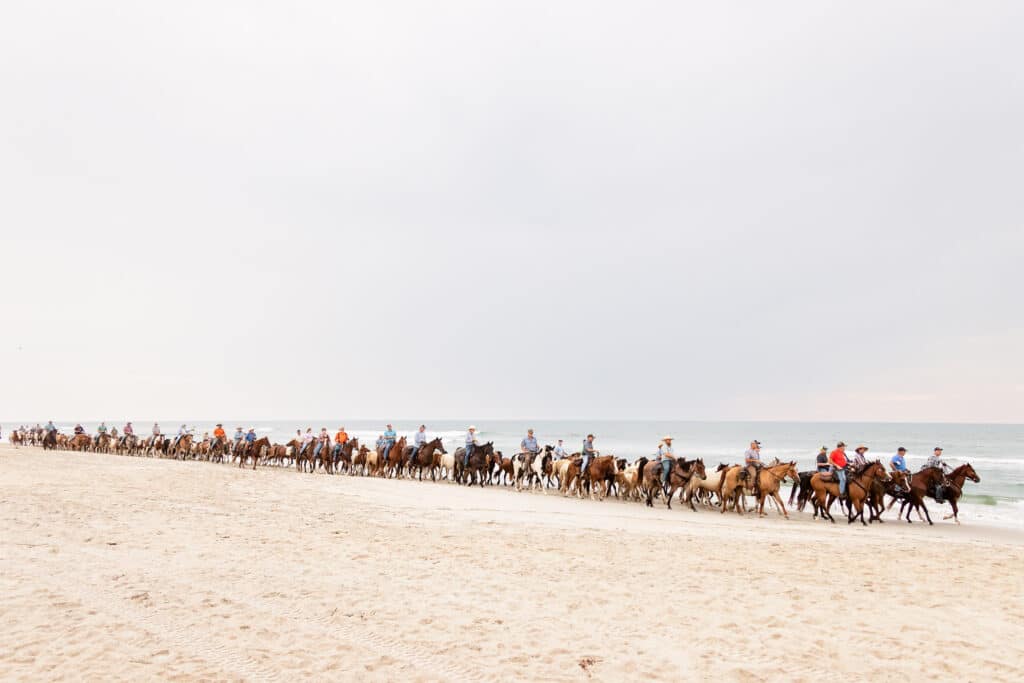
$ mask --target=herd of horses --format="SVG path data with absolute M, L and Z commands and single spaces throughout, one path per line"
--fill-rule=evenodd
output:
M 507 458 L 489 442 L 476 446 L 467 460 L 463 446 L 449 454 L 438 437 L 415 449 L 402 436 L 386 454 L 382 447 L 369 448 L 353 438 L 340 445 L 317 439 L 306 441 L 294 439 L 285 444 L 272 443 L 269 438 L 232 441 L 221 438 L 196 440 L 191 434 L 176 438 L 160 435 L 147 437 L 74 434 L 32 431 L 11 433 L 13 445 L 40 445 L 46 450 L 91 451 L 129 456 L 168 458 L 248 465 L 294 467 L 298 472 L 357 475 L 392 478 L 443 480 L 468 485 L 513 487 L 518 491 L 558 491 L 565 496 L 588 496 L 599 501 L 611 496 L 652 506 L 662 497 L 669 509 L 675 497 L 696 512 L 699 506 L 745 513 L 748 495 L 755 498 L 754 509 L 763 517 L 766 503 L 771 503 L 786 519 L 789 515 L 779 490 L 786 481 L 794 483 L 787 503 L 801 511 L 811 502 L 815 518 L 836 522 L 830 509 L 838 500 L 849 522 L 882 522 L 882 513 L 900 502 L 898 517 L 910 523 L 911 512 L 933 524 L 925 499 L 951 503 L 952 517 L 959 524 L 957 504 L 966 481 L 981 482 L 970 463 L 961 465 L 948 474 L 937 468 L 926 468 L 912 475 L 887 469 L 877 460 L 848 473 L 847 495 L 840 496 L 838 481 L 827 473 L 799 471 L 795 462 L 769 462 L 753 476 L 745 465 L 721 463 L 712 472 L 702 460 L 672 459 L 666 476 L 662 462 L 641 458 L 631 463 L 611 455 L 595 456 L 584 470 L 581 454 L 555 459 L 553 446 L 547 445 L 538 454 L 520 453 Z

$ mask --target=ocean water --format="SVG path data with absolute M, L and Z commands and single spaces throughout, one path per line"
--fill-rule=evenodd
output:
M 672 435 L 677 456 L 702 457 L 706 463 L 739 462 L 751 439 L 761 441 L 763 459 L 796 460 L 802 470 L 811 469 L 818 450 L 823 445 L 831 450 L 840 439 L 849 445 L 848 453 L 861 444 L 869 446 L 868 458 L 888 461 L 900 445 L 906 448 L 908 465 L 915 471 L 938 445 L 944 448 L 943 457 L 952 467 L 970 461 L 981 478 L 981 483 L 966 482 L 961 514 L 961 520 L 1024 529 L 1024 425 L 857 423 L 635 421 L 582 420 L 439 420 L 426 422 L 430 437 L 441 436 L 449 450 L 463 443 L 468 424 L 477 426 L 481 440 L 494 442 L 496 448 L 507 454 L 516 451 L 528 428 L 533 427 L 540 444 L 555 444 L 560 437 L 571 451 L 579 451 L 586 434 L 595 433 L 595 447 L 604 454 L 613 454 L 631 460 L 654 453 L 662 436 Z M 348 420 L 318 418 L 224 423 L 229 435 L 238 426 L 256 429 L 258 433 L 282 443 L 293 437 L 297 429 L 326 427 L 332 434 L 342 425 L 362 442 L 372 444 L 384 429 L 386 420 Z M 160 420 L 164 433 L 175 433 L 183 421 L 199 433 L 212 430 L 214 423 L 208 420 L 167 420 Z M 410 440 L 420 421 L 392 419 L 396 431 Z M 152 420 L 134 422 L 137 433 L 150 433 Z M 949 511 L 948 505 L 936 506 L 933 502 L 928 509 L 944 514 Z M 62 431 L 70 432 L 74 423 L 58 422 Z M 83 424 L 90 433 L 95 431 L 96 423 Z

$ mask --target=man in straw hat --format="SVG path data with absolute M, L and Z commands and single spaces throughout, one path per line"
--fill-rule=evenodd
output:
M 475 426 L 471 425 L 468 429 L 465 442 L 465 449 L 463 461 L 463 467 L 467 467 L 470 457 L 472 454 L 475 447 L 478 443 Z
M 662 470 L 661 478 L 663 487 L 667 490 L 668 482 L 675 455 L 672 445 L 673 437 L 669 435 L 665 435 L 662 439 L 658 447 L 657 460 L 661 464 Z
M 862 444 L 855 449 L 855 456 L 851 459 L 851 463 L 855 472 L 855 473 L 859 472 L 868 464 L 864 454 L 870 449 Z

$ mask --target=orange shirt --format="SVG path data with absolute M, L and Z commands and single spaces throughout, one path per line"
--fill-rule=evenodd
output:
M 335 443 L 342 445 L 346 443 L 348 439 L 348 434 L 344 431 L 339 431 L 335 437 Z
M 213 433 L 214 439 L 219 438 L 223 439 L 226 438 L 226 434 L 223 428 L 218 427 L 214 429 Z

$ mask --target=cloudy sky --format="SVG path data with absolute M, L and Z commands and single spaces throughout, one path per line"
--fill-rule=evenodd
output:
M 0 418 L 119 419 L 149 417 L 464 417 L 1024 421 L 1024 279 L 1024 5 L 1017 2 L 757 3 L 430 2 L 261 2 L 89 3 L 32 1 L 0 7 L 0 206 L 2 315 Z

